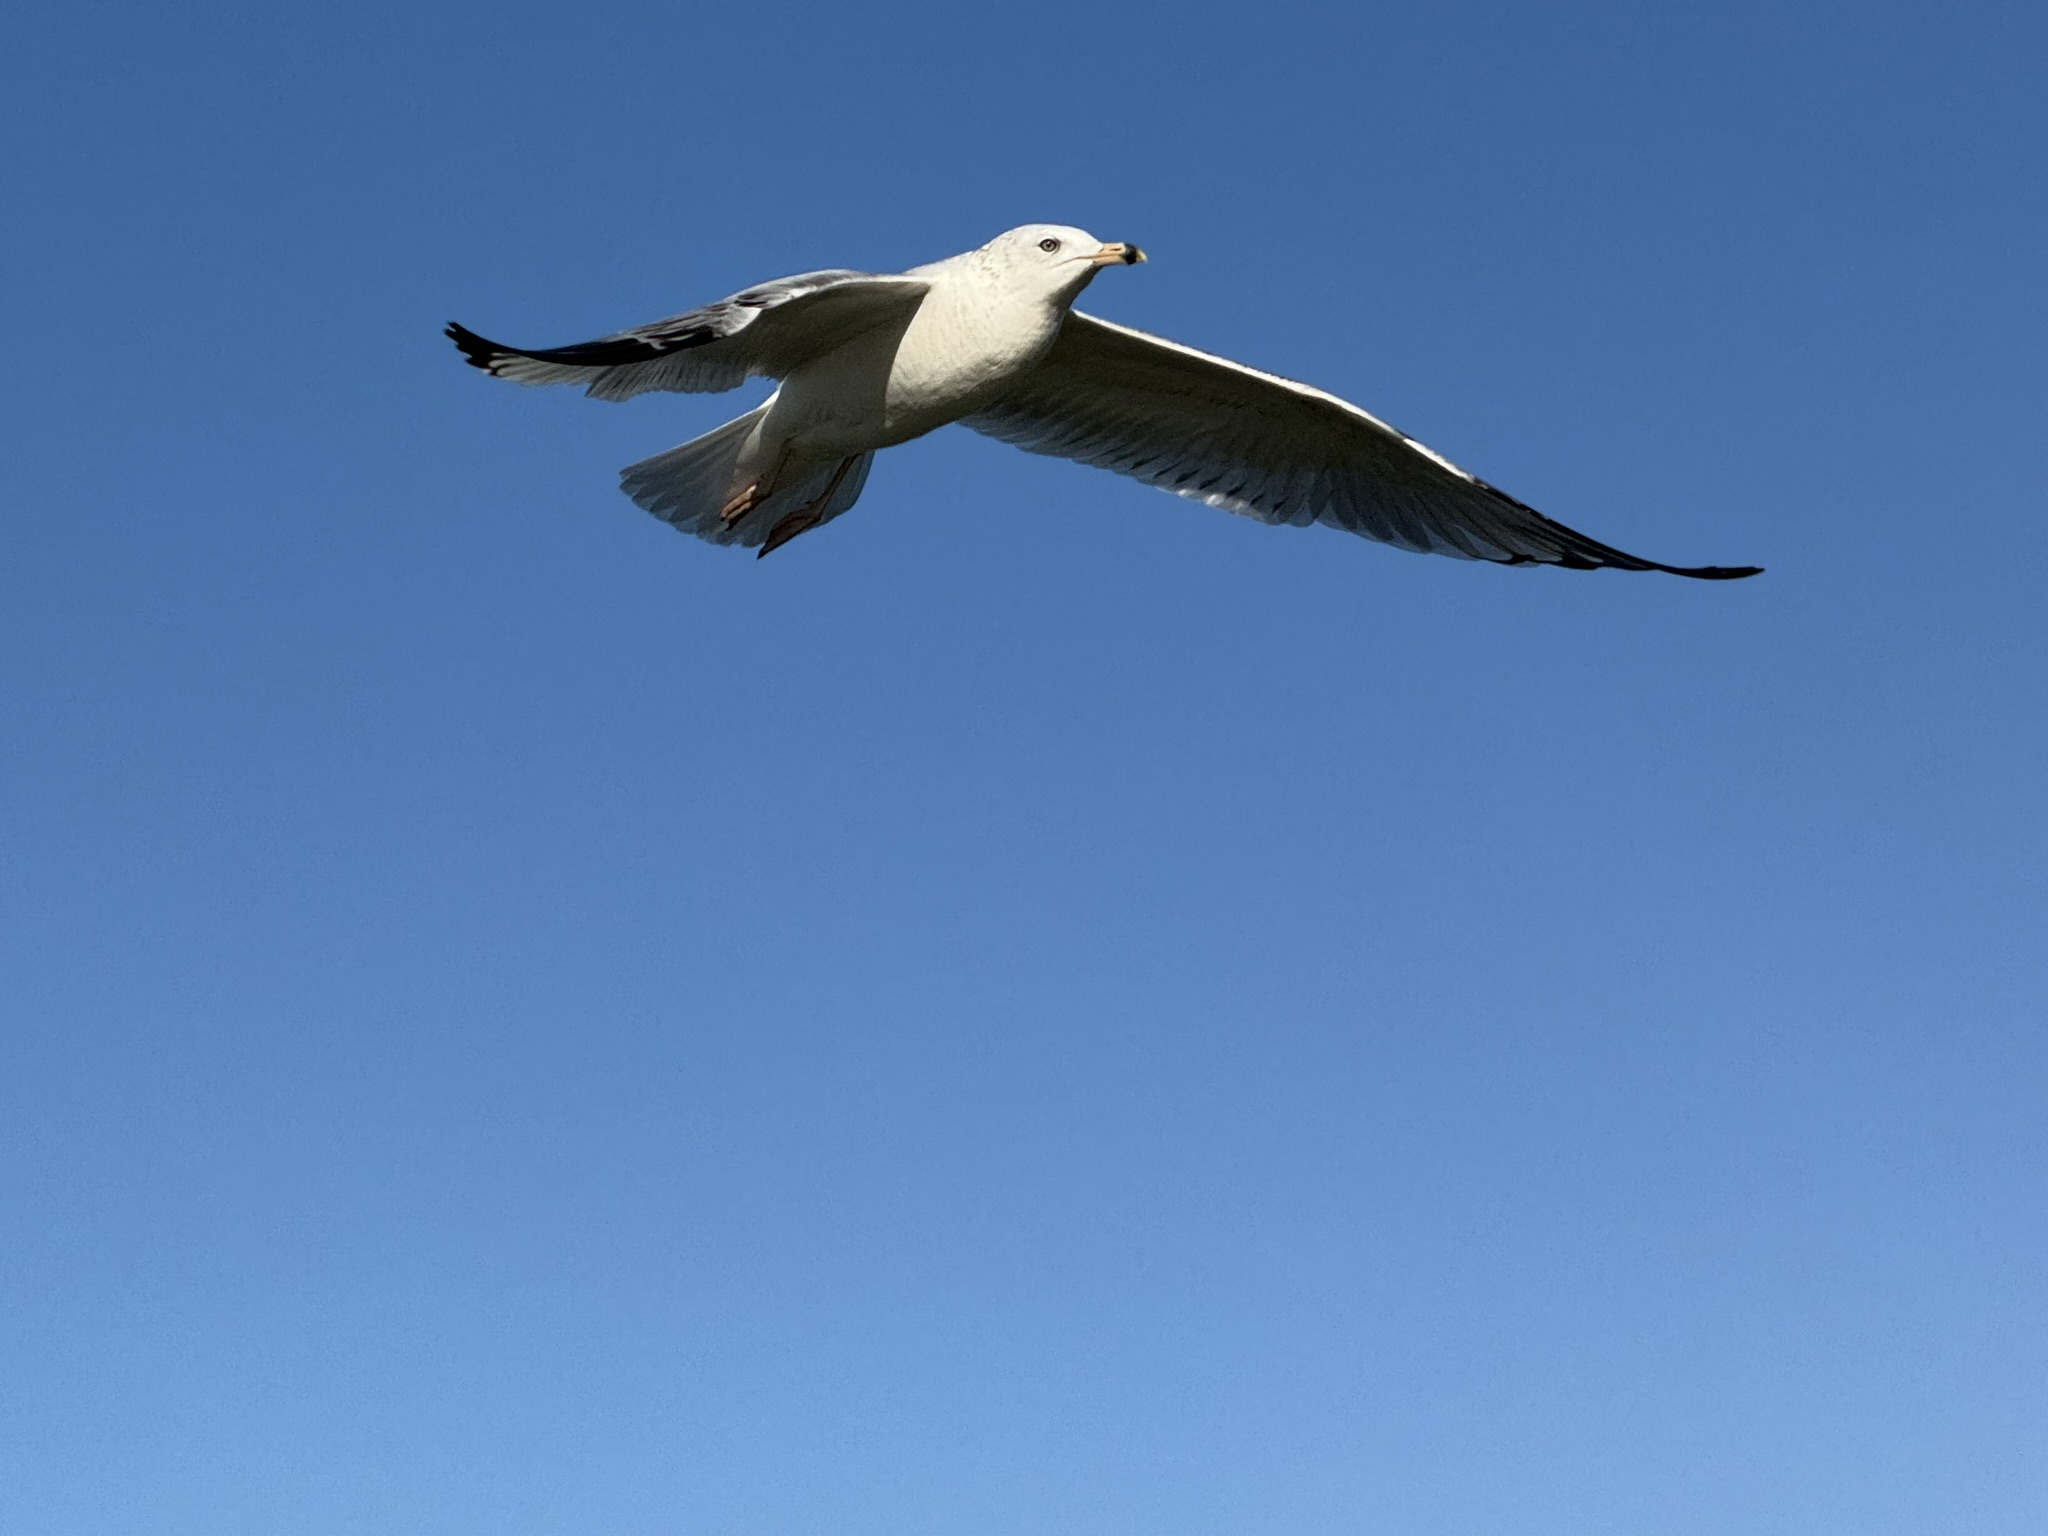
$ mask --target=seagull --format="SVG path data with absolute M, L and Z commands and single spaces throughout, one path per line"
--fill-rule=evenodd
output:
M 979 248 L 895 275 L 826 269 L 759 284 L 709 306 L 579 344 L 534 351 L 503 346 L 451 322 L 445 333 L 476 368 L 523 385 L 580 384 L 592 398 L 619 401 L 650 391 L 721 392 L 760 376 L 779 382 L 763 405 L 705 435 L 621 471 L 623 491 L 649 513 L 710 543 L 755 548 L 762 557 L 855 505 L 876 452 L 955 422 L 1029 451 L 1098 466 L 1209 505 L 1277 525 L 1324 524 L 1407 550 L 1506 564 L 1655 571 L 1708 580 L 1755 576 L 1760 567 L 1671 566 L 1625 553 L 1551 520 L 1358 407 L 1332 394 L 1070 308 L 1102 269 L 1145 262 L 1135 244 L 1101 241 L 1077 227 L 1031 224 L 1007 231 Z

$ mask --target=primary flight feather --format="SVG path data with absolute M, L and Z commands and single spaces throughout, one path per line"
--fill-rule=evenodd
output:
M 1064 226 L 1026 225 L 968 252 L 894 276 L 831 269 L 768 282 L 701 309 L 581 344 L 537 351 L 505 347 L 452 323 L 446 332 L 474 366 L 523 384 L 579 383 L 594 397 L 618 401 L 646 391 L 723 392 L 757 375 L 780 381 L 765 404 L 708 434 L 622 471 L 624 491 L 645 510 L 707 541 L 771 551 L 854 505 L 876 452 L 955 421 L 1033 452 L 1070 458 L 1273 524 L 1323 523 L 1406 549 L 1509 564 L 1649 570 L 1712 580 L 1756 575 L 1758 567 L 1677 567 L 1627 554 L 1550 520 L 1338 396 L 1072 310 L 1071 303 L 1103 267 L 1144 261 L 1139 249 Z

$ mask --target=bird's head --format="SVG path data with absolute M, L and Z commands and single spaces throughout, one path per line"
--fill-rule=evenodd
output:
M 1136 245 L 1122 242 L 1103 242 L 1080 228 L 1036 223 L 1009 230 L 982 247 L 984 256 L 1012 282 L 1063 302 L 1071 301 L 1104 266 L 1137 264 L 1147 259 Z

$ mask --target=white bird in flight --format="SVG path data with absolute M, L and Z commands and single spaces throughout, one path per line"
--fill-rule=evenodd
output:
M 475 367 L 523 384 L 580 383 L 591 397 L 619 401 L 647 391 L 718 392 L 760 375 L 780 382 L 765 404 L 701 437 L 623 470 L 622 489 L 646 511 L 703 540 L 769 552 L 851 508 L 861 493 L 875 452 L 956 422 L 1025 449 L 1105 468 L 1189 498 L 1274 524 L 1322 523 L 1405 549 L 1508 564 L 1662 571 L 1701 579 L 1754 576 L 1759 567 L 1676 567 L 1626 554 L 1545 517 L 1354 405 L 1325 392 L 1071 309 L 1072 302 L 1104 267 L 1144 262 L 1140 249 L 1059 225 L 1022 225 L 977 249 L 895 275 L 829 269 L 768 282 L 706 307 L 588 342 L 543 351 L 506 348 L 453 323 L 445 331 Z

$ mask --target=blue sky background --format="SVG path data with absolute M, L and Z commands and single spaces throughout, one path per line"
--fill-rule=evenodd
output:
M 2038 1533 L 2048 1522 L 2048 818 L 2043 809 L 2048 21 L 2038 6 L 1353 7 L 109 6 L 12 14 L 0 52 L 5 553 L 0 578 L 0 1528 L 12 1533 L 691 1533 L 695 1536 L 1350 1536 L 1354 1533 Z M 1103 277 L 1084 306 L 1344 393 L 1577 528 L 1664 561 L 1766 564 L 1748 584 L 1492 569 L 1240 520 L 953 429 L 883 456 L 858 510 L 763 563 L 676 537 L 616 493 L 615 469 L 725 420 L 760 394 L 606 404 L 484 380 L 438 336 L 447 318 L 529 345 L 571 341 L 824 264 L 900 269 L 1041 218 L 1144 244 L 1153 264 Z

